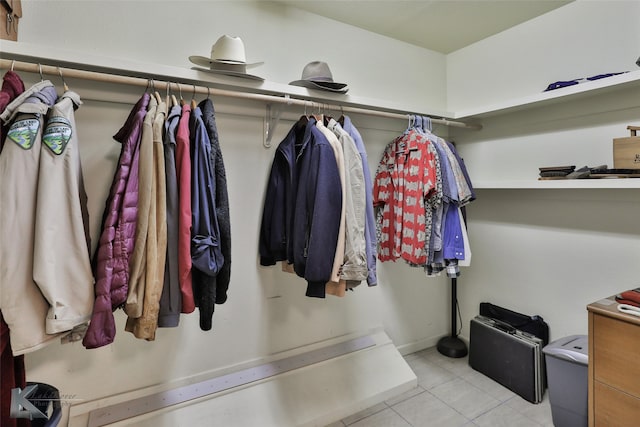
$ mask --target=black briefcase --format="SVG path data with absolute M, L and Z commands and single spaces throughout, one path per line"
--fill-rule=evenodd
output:
M 506 323 L 515 328 L 533 335 L 543 340 L 543 347 L 549 343 L 549 329 L 548 325 L 540 315 L 528 315 L 516 312 L 494 304 L 486 302 L 481 302 L 479 308 L 479 315 L 495 319 Z
M 544 360 L 542 351 L 543 343 L 541 339 L 530 334 L 519 330 L 504 322 L 483 316 L 476 316 L 470 323 L 469 365 L 474 369 L 493 379 L 530 402 L 535 403 L 541 403 L 545 387 L 545 373 Z

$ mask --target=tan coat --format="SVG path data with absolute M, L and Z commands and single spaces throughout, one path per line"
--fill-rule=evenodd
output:
M 158 322 L 160 300 L 162 293 L 166 256 L 167 240 L 166 195 L 165 165 L 163 140 L 164 124 L 167 113 L 167 104 L 162 100 L 157 107 L 152 126 L 153 134 L 153 159 L 151 199 L 149 208 L 148 227 L 148 234 L 146 244 L 146 261 L 145 280 L 146 286 L 142 311 L 142 315 L 135 319 L 131 318 L 127 319 L 126 330 L 133 333 L 139 339 L 154 340 Z
M 136 234 L 133 252 L 130 258 L 130 269 L 128 295 L 124 310 L 130 318 L 137 318 L 142 315 L 145 289 L 146 289 L 146 271 L 147 265 L 146 261 L 147 239 L 150 234 L 155 234 L 155 230 L 149 230 L 149 218 L 151 206 L 151 201 L 155 199 L 153 175 L 153 121 L 155 117 L 158 101 L 151 97 L 143 125 L 139 150 L 138 195 L 138 209 L 136 225 Z

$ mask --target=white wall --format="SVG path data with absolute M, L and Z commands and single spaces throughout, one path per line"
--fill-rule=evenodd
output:
M 145 62 L 190 67 L 187 57 L 192 54 L 206 55 L 217 36 L 226 33 L 243 37 L 249 61 L 266 61 L 255 73 L 280 84 L 298 78 L 305 63 L 319 58 L 329 62 L 336 80 L 348 82 L 353 94 L 454 111 L 540 92 L 551 81 L 635 68 L 640 30 L 629 18 L 640 15 L 639 2 L 598 2 L 578 1 L 445 57 L 431 52 L 318 17 L 264 2 L 77 2 L 25 0 L 20 37 L 23 42 Z M 418 271 L 401 264 L 379 264 L 380 287 L 361 288 L 344 299 L 312 300 L 303 296 L 303 282 L 272 268 L 260 268 L 256 259 L 258 225 L 263 187 L 274 150 L 262 150 L 262 108 L 247 106 L 246 114 L 225 112 L 226 100 L 214 100 L 220 111 L 219 124 L 229 183 L 234 244 L 232 279 L 229 301 L 216 309 L 213 332 L 199 332 L 196 316 L 183 316 L 180 328 L 160 331 L 155 342 L 140 342 L 123 331 L 124 314 L 117 312 L 118 330 L 115 345 L 89 352 L 80 345 L 53 345 L 26 357 L 29 379 L 51 382 L 67 393 L 86 400 L 199 374 L 327 338 L 382 325 L 400 348 L 428 343 L 448 331 L 448 282 L 443 279 L 427 279 Z M 544 316 L 551 325 L 552 338 L 574 333 L 586 333 L 586 303 L 636 285 L 639 250 L 637 190 L 524 191 L 478 190 L 478 200 L 469 207 L 469 228 L 474 260 L 458 282 L 464 336 L 481 300 Z M 559 109 L 487 120 L 483 132 L 459 132 L 456 138 L 474 179 L 537 177 L 537 167 L 554 163 L 592 164 L 609 155 L 610 138 L 625 135 L 623 127 L 639 116 L 633 106 L 625 105 L 622 114 L 586 109 L 572 117 Z M 109 139 L 122 123 L 138 91 L 102 85 L 98 90 L 127 92 L 123 103 L 88 101 L 78 112 L 84 166 L 87 170 L 94 242 L 119 147 Z M 384 146 L 405 124 L 354 117 L 368 144 L 370 164 L 374 166 Z M 275 139 L 281 138 L 292 122 L 282 121 Z M 591 134 L 584 148 L 574 141 Z M 570 149 L 555 150 L 567 142 Z
M 445 56 L 296 9 L 265 1 L 201 1 L 193 0 L 171 1 L 92 1 L 56 0 L 52 1 L 24 0 L 24 18 L 20 24 L 20 41 L 74 50 L 109 57 L 190 68 L 195 65 L 188 60 L 189 55 L 209 56 L 212 45 L 223 34 L 241 37 L 244 43 L 248 62 L 264 61 L 264 65 L 250 69 L 254 73 L 272 82 L 285 83 L 300 79 L 304 65 L 311 61 L 322 60 L 329 64 L 335 81 L 349 83 L 349 95 L 398 101 L 406 105 L 424 105 L 434 109 L 444 109 L 446 102 Z
M 361 286 L 344 298 L 311 299 L 304 296 L 305 282 L 278 269 L 258 266 L 257 245 L 264 187 L 275 149 L 262 148 L 264 106 L 214 98 L 229 187 L 233 244 L 231 282 L 228 303 L 216 307 L 212 332 L 199 331 L 197 314 L 182 316 L 180 328 L 159 330 L 155 342 L 140 341 L 124 331 L 125 313 L 116 311 L 117 333 L 114 345 L 95 350 L 85 350 L 80 343 L 65 345 L 55 344 L 26 356 L 28 379 L 56 384 L 66 396 L 90 400 L 142 387 L 202 374 L 322 340 L 382 326 L 399 348 L 415 349 L 434 344 L 437 338 L 448 333 L 448 283 L 445 278 L 427 279 L 421 271 L 402 264 L 386 263 L 378 266 L 379 286 L 372 288 Z M 127 60 L 190 67 L 187 57 L 193 54 L 208 55 L 212 43 L 223 33 L 242 36 L 249 61 L 265 61 L 265 65 L 252 71 L 270 80 L 283 83 L 299 78 L 303 65 L 318 58 L 330 63 L 335 80 L 349 82 L 350 92 L 361 96 L 443 107 L 445 103 L 444 82 L 445 56 L 314 16 L 261 2 L 186 2 L 28 1 L 23 3 L 24 15 L 20 29 L 20 42 L 84 53 Z M 111 138 L 125 120 L 141 89 L 66 79 L 73 90 L 90 95 L 77 113 L 78 132 L 90 204 L 92 242 L 97 243 L 102 212 L 120 148 Z M 404 122 L 352 116 L 366 141 L 371 167 L 374 171 L 384 146 L 407 126 Z M 292 125 L 292 120 L 282 120 L 273 141 L 279 141 Z M 409 58 L 419 73 L 398 65 Z M 288 119 L 302 114 L 302 110 L 290 110 Z M 105 93 L 118 102 L 99 101 Z M 40 77 L 24 73 L 25 79 L 32 82 Z
M 487 301 L 525 313 L 541 315 L 549 325 L 552 340 L 575 334 L 587 334 L 588 328 L 586 306 L 592 302 L 638 286 L 640 250 L 640 235 L 636 219 L 640 213 L 639 190 L 480 190 L 475 204 L 469 214 L 469 227 L 475 263 L 458 288 L 464 327 L 462 334 L 468 337 L 469 320 L 478 313 L 478 303 Z
M 628 71 L 637 69 L 635 62 L 640 54 L 640 27 L 632 22 L 640 15 L 640 1 L 577 0 L 555 10 L 452 53 L 447 56 L 447 94 L 449 111 L 458 111 L 542 92 L 552 82 L 582 78 L 604 73 Z
M 636 218 L 640 212 L 639 189 L 510 190 L 487 189 L 478 191 L 478 199 L 469 209 L 469 230 L 474 259 L 472 268 L 460 283 L 459 294 L 464 327 L 461 334 L 468 336 L 468 321 L 477 313 L 479 302 L 488 301 L 530 314 L 541 314 L 550 325 L 551 340 L 572 334 L 586 334 L 588 329 L 586 304 L 638 285 L 640 250 L 640 236 Z M 640 53 L 640 31 L 637 25 L 626 25 L 630 18 L 640 16 L 640 2 L 586 1 L 580 0 L 447 56 L 449 109 L 465 109 L 540 93 L 550 82 L 607 72 L 638 69 L 634 63 Z M 629 135 L 626 126 L 640 124 L 638 88 L 625 89 L 505 114 L 492 115 L 483 120 L 483 130 L 478 132 L 458 131 L 455 138 L 475 181 L 536 181 L 541 166 L 574 165 L 578 167 L 605 164 L 613 168 L 612 139 Z

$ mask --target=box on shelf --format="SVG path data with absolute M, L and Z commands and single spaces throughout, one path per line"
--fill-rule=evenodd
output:
M 631 135 L 629 137 L 617 138 L 613 138 L 613 149 L 614 169 L 640 169 L 640 136 L 637 136 L 637 131 L 640 130 L 640 126 L 627 126 L 627 129 L 630 130 Z
M 15 41 L 17 41 L 18 33 L 18 26 L 20 18 L 22 17 L 21 0 L 0 0 L 0 39 Z

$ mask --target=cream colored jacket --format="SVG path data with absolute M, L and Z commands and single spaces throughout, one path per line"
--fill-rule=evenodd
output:
M 346 281 L 340 278 L 341 269 L 344 262 L 346 230 L 346 219 L 345 214 L 347 189 L 345 183 L 345 173 L 343 153 L 343 148 L 335 134 L 325 126 L 322 119 L 316 121 L 317 127 L 327 139 L 332 147 L 334 152 L 340 177 L 342 196 L 342 201 L 340 222 L 338 238 L 333 267 L 330 281 L 325 285 L 325 293 L 337 296 L 344 296 L 346 288 Z
M 42 138 L 37 197 L 37 207 L 35 221 L 35 235 L 33 277 L 50 305 L 46 320 L 46 333 L 53 334 L 70 330 L 89 321 L 92 313 L 94 297 L 94 279 L 91 267 L 82 203 L 87 203 L 83 181 L 74 111 L 81 103 L 79 94 L 67 90 L 50 110 Z
M 0 160 L 0 308 L 9 327 L 13 353 L 19 355 L 37 350 L 73 328 L 85 324 L 90 318 L 93 302 L 93 283 L 80 199 L 81 175 L 73 106 L 81 104 L 78 95 L 71 93 L 65 94 L 53 108 L 46 122 L 46 113 L 55 101 L 55 90 L 49 81 L 43 81 L 33 86 L 11 103 L 0 116 L 3 123 L 12 123 Z M 39 94 L 39 102 L 24 102 L 30 95 Z M 49 144 L 42 144 L 43 133 Z
M 362 160 L 353 140 L 349 134 L 344 130 L 336 120 L 331 119 L 327 127 L 336 135 L 343 150 L 345 185 L 345 244 L 344 261 L 341 271 L 340 278 L 347 281 L 347 288 L 358 286 L 362 281 L 367 279 L 368 271 L 366 253 L 365 230 L 365 216 L 366 198 Z

